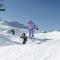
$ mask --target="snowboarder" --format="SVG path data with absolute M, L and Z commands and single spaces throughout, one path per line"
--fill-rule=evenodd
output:
M 23 44 L 26 44 L 27 40 L 27 37 L 25 33 L 23 33 L 20 38 L 23 38 Z
M 30 38 L 34 38 L 34 30 L 37 29 L 37 25 L 36 27 L 35 23 L 33 23 L 31 19 L 30 21 L 29 19 L 28 24 L 29 36 Z
M 15 32 L 12 28 L 11 31 L 14 36 L 15 34 Z

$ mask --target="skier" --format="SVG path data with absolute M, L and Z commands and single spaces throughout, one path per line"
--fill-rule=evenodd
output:
M 34 30 L 37 29 L 37 25 L 36 27 L 35 23 L 33 23 L 31 19 L 30 21 L 29 19 L 28 24 L 29 36 L 30 38 L 34 38 Z
M 26 34 L 24 33 L 23 33 L 20 38 L 23 38 L 23 44 L 26 44 L 27 38 Z

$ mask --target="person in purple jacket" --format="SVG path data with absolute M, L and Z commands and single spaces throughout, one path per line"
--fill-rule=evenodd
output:
M 33 20 L 29 20 L 28 23 L 29 35 L 30 38 L 34 38 L 34 31 L 36 28 L 36 26 L 34 22 L 31 21 Z

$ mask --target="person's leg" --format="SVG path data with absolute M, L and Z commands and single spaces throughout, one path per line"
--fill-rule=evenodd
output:
M 34 29 L 32 29 L 32 36 L 34 39 Z
M 24 40 L 23 43 L 24 44 L 27 42 Z
M 31 37 L 31 28 L 29 31 L 29 37 Z
M 27 40 L 27 38 L 24 38 L 23 44 L 26 44 Z

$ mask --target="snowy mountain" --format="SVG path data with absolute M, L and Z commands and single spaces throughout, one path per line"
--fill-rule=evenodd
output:
M 4 35 L 5 34 L 5 35 L 11 35 L 12 33 L 11 33 L 11 29 L 13 29 L 15 32 L 16 35 L 19 35 L 24 32 L 24 33 L 27 33 L 27 30 L 26 27 L 24 27 L 25 25 L 22 24 L 22 25 L 20 24 L 19 27 L 17 25 L 15 26 L 15 25 L 10 25 L 10 22 L 7 21 L 0 21 L 0 34 L 3 34 Z M 12 22 L 11 24 L 13 24 Z M 9 24 L 8 24 L 9 23 Z M 15 23 L 14 23 L 15 24 Z M 14 26 L 14 27 L 13 27 Z M 23 27 L 22 26 L 23 26 Z M 20 27 L 20 28 L 19 27 Z
M 7 21 L 3 21 L 2 23 L 3 25 L 7 25 L 13 27 L 25 28 L 29 28 L 27 26 L 16 21 L 10 21 L 12 22 Z
M 28 37 L 28 31 L 25 29 L 19 28 L 14 26 L 14 27 L 11 26 L 6 24 L 2 24 L 2 22 L 0 22 L 0 60 L 60 60 L 60 32 L 58 31 L 49 32 L 45 33 L 42 33 L 38 32 L 40 33 L 35 33 L 35 39 L 30 39 L 28 38 L 27 42 L 24 46 L 23 43 L 22 45 L 23 39 L 20 38 L 20 34 L 24 32 L 27 34 Z M 15 31 L 15 35 L 13 35 L 11 34 L 10 29 L 14 29 Z

